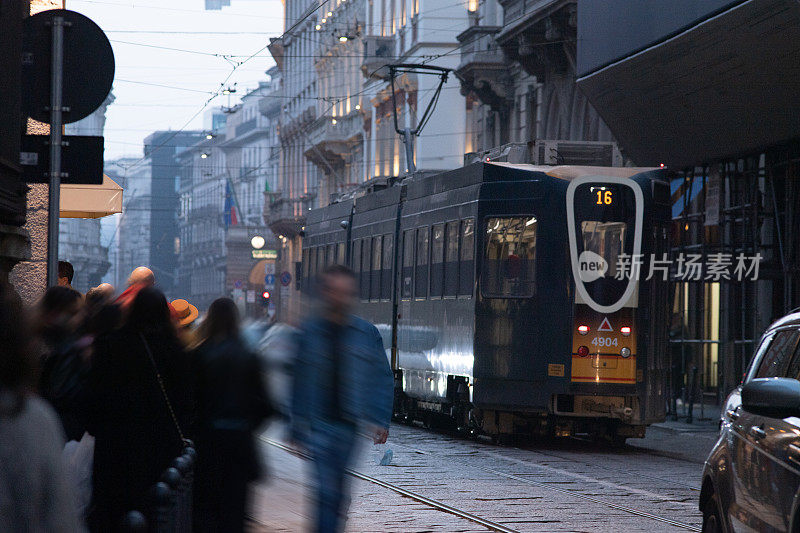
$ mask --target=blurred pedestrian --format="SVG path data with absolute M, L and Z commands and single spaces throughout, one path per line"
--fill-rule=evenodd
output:
M 177 332 L 179 338 L 185 347 L 191 347 L 195 342 L 195 334 L 193 327 L 199 315 L 197 307 L 191 304 L 186 299 L 176 299 L 169 304 L 174 311 L 173 318 L 176 324 Z
M 218 532 L 241 532 L 244 528 L 245 513 L 248 505 L 248 484 L 260 477 L 262 470 L 253 432 L 274 412 L 265 387 L 259 358 L 246 345 L 241 336 L 239 314 L 234 301 L 228 298 L 219 298 L 212 303 L 198 331 L 201 343 L 192 355 L 197 401 L 197 426 L 196 443 L 198 462 L 195 480 L 195 526 L 197 531 Z
M 124 312 L 128 310 L 139 291 L 145 288 L 155 286 L 155 276 L 151 269 L 143 266 L 139 266 L 133 270 L 128 279 L 128 287 L 116 298 L 116 303 L 120 305 Z
M 40 334 L 42 340 L 41 375 L 39 381 L 39 392 L 52 406 L 58 414 L 68 440 L 80 440 L 84 432 L 84 426 L 81 420 L 81 396 L 84 392 L 88 371 L 88 363 L 85 344 L 79 342 L 79 330 L 83 320 L 83 303 L 80 293 L 65 286 L 54 286 L 47 290 L 38 305 Z
M 176 336 L 166 299 L 162 293 L 153 287 L 143 287 L 136 293 L 123 328 L 97 339 L 89 379 L 87 403 L 87 420 L 90 433 L 96 437 L 93 471 L 94 486 L 90 525 L 94 531 L 110 531 L 118 528 L 122 518 L 128 511 L 145 509 L 148 503 L 148 491 L 172 461 L 182 450 L 191 411 L 191 383 L 187 357 Z
M 62 459 L 64 437 L 61 425 L 51 407 L 32 393 L 36 386 L 35 358 L 33 354 L 33 336 L 19 300 L 8 285 L 0 284 L 0 385 L 0 532 L 32 531 L 63 532 L 67 533 L 80 532 L 85 530 L 78 515 L 74 497 Z
M 345 480 L 346 470 L 354 458 L 359 433 L 366 431 L 376 444 L 386 442 L 393 404 L 393 377 L 379 332 L 373 325 L 351 314 L 357 294 L 356 279 L 352 270 L 339 264 L 325 269 L 321 276 L 319 289 L 320 305 L 319 313 L 305 321 L 297 338 L 292 408 L 292 440 L 309 451 L 313 461 L 316 480 L 316 532 L 334 533 L 343 530 L 349 499 Z
M 66 287 L 72 289 L 72 281 L 74 277 L 74 268 L 72 264 L 67 261 L 58 261 L 58 277 L 57 282 L 58 286 Z
M 95 339 L 113 331 L 121 325 L 122 315 L 120 306 L 113 302 L 113 287 L 109 284 L 105 283 L 87 291 L 85 298 L 85 320 L 82 330 L 83 336 L 82 341 L 89 343 L 90 348 Z

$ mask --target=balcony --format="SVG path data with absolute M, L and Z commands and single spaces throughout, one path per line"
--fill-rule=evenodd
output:
M 495 111 L 501 111 L 509 106 L 508 95 L 509 78 L 508 74 L 508 63 L 502 50 L 495 40 L 495 36 L 502 28 L 498 26 L 473 26 L 456 36 L 461 46 L 461 62 L 455 73 L 461 82 L 462 94 L 474 93 L 481 102 L 489 106 Z
M 240 124 L 235 127 L 235 136 L 239 137 L 257 128 L 258 126 L 258 121 L 257 116 L 253 118 Z
M 349 115 L 341 117 L 324 116 L 320 117 L 312 124 L 309 134 L 309 139 L 311 146 L 305 153 L 305 157 L 316 164 L 325 172 L 330 172 L 330 168 L 341 168 L 348 160 L 354 146 L 362 141 L 363 131 L 363 119 L 359 113 L 355 112 Z
M 368 79 L 372 78 L 385 79 L 388 75 L 384 66 L 395 62 L 394 53 L 394 38 L 390 37 L 376 36 L 372 35 L 363 37 L 364 51 L 364 59 L 361 68 L 363 76 Z
M 305 214 L 307 210 L 306 206 L 312 198 L 311 197 L 297 198 L 289 198 L 279 193 L 265 193 L 264 221 L 275 235 L 283 235 L 290 239 L 299 234 L 302 230 L 305 224 Z

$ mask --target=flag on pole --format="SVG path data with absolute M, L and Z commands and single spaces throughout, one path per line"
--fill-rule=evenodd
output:
M 239 209 L 231 183 L 229 179 L 226 179 L 226 186 L 224 208 L 224 219 L 226 227 L 239 224 Z

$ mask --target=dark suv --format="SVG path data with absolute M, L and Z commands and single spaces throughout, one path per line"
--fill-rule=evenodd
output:
M 703 513 L 703 532 L 731 532 L 800 531 L 800 404 L 800 313 L 793 313 L 774 323 L 762 337 L 743 383 L 728 396 L 722 412 L 720 437 L 705 464 L 699 507 Z

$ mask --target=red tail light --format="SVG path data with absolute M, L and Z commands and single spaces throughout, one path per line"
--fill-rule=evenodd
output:
M 624 326 L 620 328 L 620 331 L 623 336 L 629 336 L 631 332 L 631 327 L 627 326 Z
M 589 354 L 589 350 L 587 346 L 580 346 L 577 352 L 580 357 L 587 357 Z
M 587 325 L 579 325 L 577 329 L 580 334 L 584 335 L 588 334 L 588 333 L 590 329 Z

